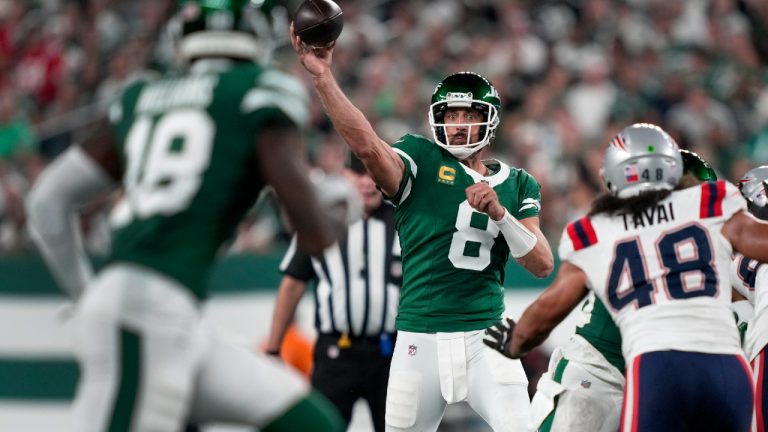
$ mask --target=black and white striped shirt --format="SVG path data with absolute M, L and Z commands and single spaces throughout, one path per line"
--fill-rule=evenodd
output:
M 383 333 L 394 333 L 402 275 L 401 254 L 399 240 L 394 227 L 394 208 L 387 204 L 383 204 L 367 218 L 356 221 L 347 228 L 346 235 L 325 251 L 322 258 L 313 258 L 297 250 L 295 237 L 280 265 L 281 272 L 307 282 L 315 279 L 315 327 L 320 334 L 345 333 L 354 337 L 377 336 Z

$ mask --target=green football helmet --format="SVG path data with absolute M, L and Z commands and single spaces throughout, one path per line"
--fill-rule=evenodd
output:
M 714 170 L 709 163 L 704 160 L 697 154 L 688 150 L 680 149 L 680 153 L 683 161 L 683 174 L 691 174 L 699 180 L 702 181 L 713 181 L 717 180 L 717 176 Z
M 436 144 L 449 152 L 459 160 L 465 159 L 489 144 L 495 135 L 495 131 L 499 124 L 499 119 L 501 104 L 498 93 L 492 84 L 485 78 L 475 73 L 469 72 L 460 72 L 449 76 L 440 82 L 434 90 L 429 111 L 429 121 Z M 469 108 L 479 111 L 482 115 L 482 121 L 478 123 L 446 125 L 444 121 L 446 110 L 455 107 Z M 480 137 L 478 141 L 459 145 L 451 145 L 448 141 L 445 126 L 466 126 L 470 128 L 467 136 L 471 138 L 471 127 L 480 127 Z
M 268 61 L 274 46 L 274 33 L 272 29 L 273 11 L 275 0 L 179 0 L 179 12 L 176 17 L 180 33 L 179 54 L 184 61 L 189 62 L 202 58 L 231 58 L 252 61 Z

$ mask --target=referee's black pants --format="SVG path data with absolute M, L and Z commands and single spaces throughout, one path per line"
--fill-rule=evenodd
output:
M 384 432 L 386 395 L 391 357 L 382 355 L 378 337 L 351 338 L 351 346 L 342 349 L 338 345 L 340 335 L 332 334 L 319 334 L 314 349 L 314 362 L 311 378 L 312 385 L 336 406 L 348 426 L 351 419 L 353 405 L 359 397 L 366 400 L 370 409 L 375 432 Z

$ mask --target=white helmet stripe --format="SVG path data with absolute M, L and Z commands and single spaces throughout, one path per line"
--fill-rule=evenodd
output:
M 256 60 L 263 54 L 260 46 L 255 37 L 246 33 L 237 31 L 201 31 L 184 36 L 180 42 L 179 50 L 182 57 L 187 60 L 194 58 L 215 56 L 234 57 L 252 60 Z

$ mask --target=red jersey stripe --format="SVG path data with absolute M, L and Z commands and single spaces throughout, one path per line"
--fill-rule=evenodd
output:
M 725 182 L 722 180 L 718 180 L 716 187 L 716 196 L 714 204 L 714 212 L 713 216 L 717 217 L 722 216 L 723 213 L 722 204 L 725 196 L 726 190 Z
M 700 218 L 708 218 L 709 214 L 710 190 L 709 183 L 705 183 L 701 185 L 700 211 Z
M 587 236 L 589 244 L 586 246 L 590 246 L 596 244 L 598 240 L 596 233 L 590 219 L 588 217 L 584 217 L 579 221 L 581 224 Z

